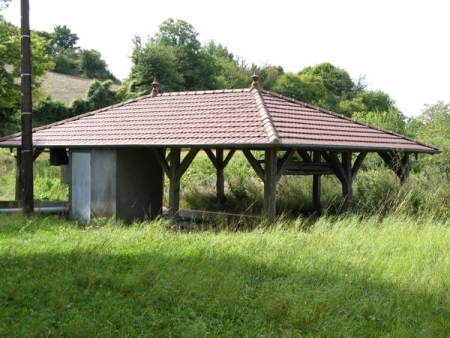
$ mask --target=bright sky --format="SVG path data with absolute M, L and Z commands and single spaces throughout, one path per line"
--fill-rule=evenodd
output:
M 324 62 L 329 62 L 348 71 L 354 80 L 364 75 L 369 89 L 384 91 L 392 97 L 401 111 L 407 116 L 418 116 L 426 104 L 433 104 L 440 100 L 450 103 L 450 1 L 446 0 L 280 0 L 272 1 L 250 0 L 228 0 L 224 1 L 202 0 L 167 0 L 163 1 L 133 0 L 124 1 L 94 0 L 63 1 L 59 0 L 30 0 L 30 29 L 50 31 L 57 25 L 66 25 L 79 37 L 78 46 L 99 51 L 113 74 L 122 79 L 127 76 L 131 68 L 132 38 L 138 34 L 145 41 L 148 36 L 153 36 L 162 22 L 169 18 L 185 20 L 199 32 L 198 40 L 203 43 L 212 40 L 227 47 L 229 51 L 250 63 L 281 65 L 286 71 L 297 72 L 305 67 Z M 0 12 L 7 20 L 20 27 L 20 0 L 12 0 L 9 8 Z

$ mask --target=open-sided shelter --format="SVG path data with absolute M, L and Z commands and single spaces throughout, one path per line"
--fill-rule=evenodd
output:
M 219 202 L 224 199 L 224 184 L 223 171 L 235 152 L 241 150 L 264 184 L 264 215 L 272 220 L 276 218 L 276 187 L 281 176 L 286 174 L 313 175 L 313 205 L 320 210 L 321 175 L 334 175 L 341 181 L 343 197 L 347 206 L 351 207 L 353 197 L 352 184 L 366 155 L 371 152 L 377 152 L 402 181 L 408 177 L 411 155 L 422 153 L 435 154 L 438 149 L 401 135 L 364 124 L 343 116 L 261 89 L 258 82 L 258 77 L 254 75 L 252 87 L 244 89 L 159 93 L 157 83 L 153 82 L 153 91 L 149 95 L 35 129 L 33 133 L 33 145 L 37 152 L 49 148 L 55 164 L 67 163 L 69 167 L 69 207 L 72 218 L 88 221 L 93 217 L 115 217 L 129 221 L 158 215 L 162 208 L 164 173 L 169 177 L 169 215 L 175 216 L 179 209 L 180 179 L 198 152 L 203 148 L 217 170 L 217 194 Z M 21 134 L 17 134 L 0 139 L 0 147 L 21 148 Z M 263 158 L 255 158 L 254 150 L 264 154 Z M 182 149 L 187 151 L 187 156 L 181 156 Z

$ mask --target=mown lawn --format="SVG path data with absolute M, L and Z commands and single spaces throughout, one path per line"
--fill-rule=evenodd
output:
M 321 218 L 311 225 L 308 221 L 280 222 L 275 226 L 261 226 L 251 231 L 233 230 L 176 230 L 164 221 L 135 224 L 129 227 L 111 223 L 97 223 L 86 226 L 53 217 L 35 216 L 29 220 L 17 215 L 0 215 L 0 337 L 41 337 L 54 336 L 77 337 L 337 337 L 447 337 L 450 331 L 450 228 L 448 222 L 391 217 L 383 220 L 353 216 L 345 218 Z

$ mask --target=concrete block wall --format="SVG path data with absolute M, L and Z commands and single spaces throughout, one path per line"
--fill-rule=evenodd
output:
M 129 224 L 135 220 L 153 219 L 161 213 L 163 194 L 163 171 L 150 148 L 113 148 L 111 149 L 94 149 L 80 150 L 74 149 L 70 150 L 70 176 L 69 203 L 70 217 L 81 221 L 88 222 L 96 218 L 118 218 Z

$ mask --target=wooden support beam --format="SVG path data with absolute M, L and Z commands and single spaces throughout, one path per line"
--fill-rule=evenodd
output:
M 407 180 L 409 178 L 410 170 L 411 166 L 409 160 L 409 153 L 407 152 L 403 152 L 401 158 L 401 168 L 399 176 L 400 180 L 400 181 L 403 185 Z
M 174 218 L 179 209 L 180 195 L 180 181 L 181 177 L 178 173 L 180 165 L 181 157 L 181 148 L 172 148 L 170 152 L 170 159 L 169 176 L 168 174 L 169 180 L 169 205 L 168 214 L 170 218 Z
M 352 211 L 353 207 L 353 191 L 352 186 L 353 182 L 352 173 L 352 166 L 351 162 L 352 158 L 352 152 L 342 152 L 342 163 L 341 167 L 343 172 L 344 172 L 345 178 L 342 182 L 342 190 L 344 202 L 343 206 L 345 211 Z
M 218 168 L 218 165 L 216 157 L 211 149 L 207 148 L 202 149 L 204 150 L 210 160 L 216 169 Z
M 224 170 L 233 156 L 236 151 L 233 149 L 229 151 L 225 159 L 224 158 L 224 149 L 220 148 L 216 149 L 216 155 L 212 150 L 208 148 L 203 149 L 216 169 L 216 186 L 217 202 L 219 206 L 224 204 L 226 200 L 225 193 L 224 182 L 225 184 L 224 174 Z
M 158 161 L 169 179 L 169 202 L 168 215 L 173 218 L 179 210 L 180 194 L 180 184 L 181 178 L 185 171 L 186 171 L 200 149 L 198 148 L 191 148 L 188 153 L 181 162 L 181 148 L 171 148 L 171 150 L 167 157 L 165 155 L 165 149 L 161 148 L 154 149 L 152 149 Z
M 225 192 L 224 181 L 225 183 L 224 174 L 224 164 L 223 166 L 224 158 L 224 150 L 221 148 L 217 149 L 216 150 L 216 159 L 217 163 L 216 170 L 216 187 L 217 203 L 219 206 L 224 204 L 226 199 L 225 196 Z
M 259 178 L 264 182 L 264 170 L 261 166 L 260 164 L 255 158 L 249 149 L 242 149 L 242 151 L 245 156 L 249 162 L 252 167 L 255 171 Z
M 367 155 L 367 152 L 362 152 L 360 153 L 359 153 L 352 168 L 351 173 L 352 180 L 356 180 L 356 176 L 363 162 Z
M 277 183 L 278 183 L 284 173 L 291 161 L 295 153 L 295 151 L 294 149 L 290 149 L 286 151 L 286 152 L 279 162 L 279 163 L 277 166 Z
M 409 175 L 411 164 L 410 166 L 409 158 L 410 152 L 378 152 L 379 156 L 382 158 L 385 163 L 399 178 L 401 183 L 405 183 Z
M 312 193 L 313 207 L 316 212 L 320 214 L 322 210 L 321 199 L 321 175 L 313 175 L 313 182 Z M 321 161 L 321 152 L 319 151 L 314 151 L 313 154 L 313 159 L 314 163 L 320 163 Z
M 152 148 L 156 158 L 160 164 L 164 172 L 167 176 L 170 176 L 170 172 L 169 165 L 167 161 L 166 156 L 165 154 L 166 150 L 165 148 Z
M 332 166 L 334 170 L 334 172 L 337 177 L 341 182 L 341 183 L 345 183 L 347 179 L 346 174 L 338 157 L 336 153 L 334 152 L 323 152 L 322 155 L 326 162 Z
M 230 149 L 228 153 L 223 162 L 224 169 L 228 164 L 229 162 L 232 158 L 236 151 L 235 149 Z
M 181 179 L 182 176 L 188 168 L 197 154 L 199 152 L 200 148 L 191 148 L 188 153 L 184 158 L 177 170 L 177 176 Z
M 304 162 L 308 163 L 312 163 L 313 162 L 308 152 L 304 150 L 297 150 L 297 152 L 301 158 L 302 158 Z
M 264 215 L 270 222 L 274 222 L 276 219 L 276 191 L 278 174 L 277 173 L 277 150 L 273 148 L 268 148 L 265 150 L 264 183 Z

